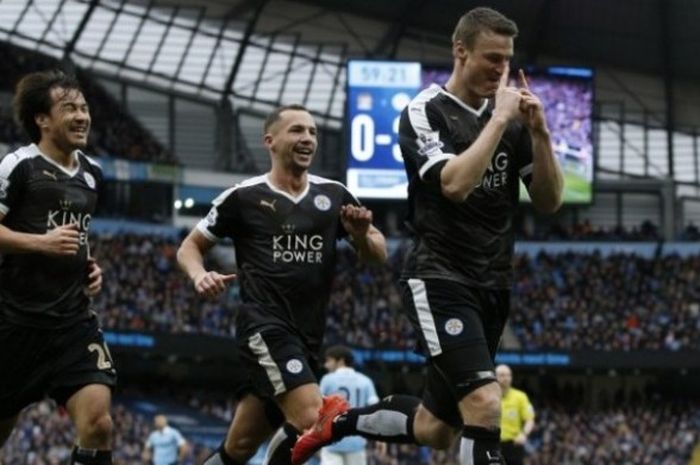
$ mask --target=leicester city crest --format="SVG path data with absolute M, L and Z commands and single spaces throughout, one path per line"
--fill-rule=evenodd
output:
M 89 188 L 94 189 L 95 189 L 96 185 L 96 181 L 94 177 L 89 173 L 85 171 L 84 176 L 85 181 Z
M 323 194 L 318 194 L 314 199 L 314 204 L 316 208 L 322 211 L 327 211 L 329 210 L 331 206 L 331 202 L 328 196 L 327 196 Z

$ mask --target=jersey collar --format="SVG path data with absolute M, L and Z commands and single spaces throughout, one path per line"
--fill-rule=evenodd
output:
M 39 147 L 35 144 L 31 144 L 31 148 L 42 157 L 42 158 L 67 175 L 67 176 L 72 177 L 76 175 L 80 169 L 80 165 L 78 155 L 79 150 L 72 151 L 72 156 L 76 163 L 75 168 L 71 170 L 53 160 L 52 158 L 42 152 Z
M 485 99 L 481 107 L 477 109 L 467 104 L 448 91 L 443 87 L 438 86 L 442 94 L 456 102 L 460 106 L 480 118 L 488 106 L 489 102 L 489 99 Z
M 264 178 L 266 183 L 271 190 L 287 198 L 294 203 L 298 204 L 308 193 L 310 185 L 310 181 L 307 179 L 306 185 L 304 189 L 298 196 L 294 196 L 289 193 L 278 188 L 271 182 L 269 177 L 269 173 L 265 173 Z

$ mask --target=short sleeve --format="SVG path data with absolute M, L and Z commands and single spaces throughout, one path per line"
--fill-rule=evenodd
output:
M 430 88 L 417 96 L 402 113 L 399 128 L 399 142 L 404 162 L 407 166 L 407 171 L 412 177 L 417 176 L 424 182 L 438 184 L 440 183 L 440 173 L 445 163 L 456 156 L 454 147 L 450 137 L 451 132 L 444 118 L 429 101 L 438 94 L 438 88 L 431 93 Z
M 534 419 L 535 415 L 534 409 L 528 398 L 527 394 L 523 393 L 521 403 L 521 407 L 520 416 L 524 421 L 528 421 Z
M 173 428 L 174 435 L 177 445 L 180 446 L 184 445 L 186 442 L 184 438 L 181 433 L 177 430 Z
M 213 242 L 217 242 L 227 237 L 233 237 L 236 225 L 238 223 L 237 216 L 239 197 L 239 192 L 235 187 L 225 191 L 213 200 L 211 209 L 205 218 L 201 219 L 196 228 L 206 237 Z
M 332 393 L 330 387 L 328 380 L 328 377 L 329 376 L 325 375 L 321 378 L 319 386 L 321 394 L 324 396 L 328 395 Z
M 374 384 L 370 378 L 367 378 L 367 389 L 366 387 L 367 393 L 367 404 L 370 405 L 379 402 L 379 398 L 376 391 Z
M 20 202 L 26 179 L 27 167 L 26 163 L 22 163 L 18 155 L 13 153 L 5 156 L 0 162 L 0 214 L 6 215 L 9 211 L 17 206 Z

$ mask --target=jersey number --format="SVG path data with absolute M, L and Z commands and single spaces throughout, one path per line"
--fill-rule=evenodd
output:
M 356 387 L 355 392 L 355 399 L 351 399 L 350 389 L 346 387 L 342 386 L 338 388 L 338 391 L 342 393 L 346 400 L 351 404 L 353 408 L 364 406 L 360 405 L 361 393 L 361 389 Z
M 97 368 L 101 370 L 112 369 L 111 355 L 108 350 L 106 346 L 103 346 L 97 343 L 93 343 L 88 346 L 88 350 L 91 352 L 97 352 Z

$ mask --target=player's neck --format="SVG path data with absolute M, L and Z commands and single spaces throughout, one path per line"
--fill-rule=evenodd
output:
M 307 171 L 297 173 L 295 172 L 277 169 L 274 168 L 269 172 L 268 177 L 269 180 L 276 188 L 295 196 L 299 195 L 306 189 L 308 181 Z
M 71 169 L 75 167 L 76 162 L 73 151 L 67 151 L 60 148 L 47 139 L 42 139 L 37 145 L 42 153 L 58 164 L 66 168 Z
M 460 81 L 454 72 L 445 84 L 445 89 L 460 100 L 468 105 L 472 108 L 477 109 L 481 108 L 485 99 L 471 91 L 465 83 Z

